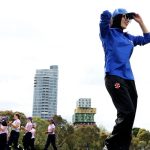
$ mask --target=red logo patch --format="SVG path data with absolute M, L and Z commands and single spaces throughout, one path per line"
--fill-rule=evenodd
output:
M 118 82 L 114 84 L 114 87 L 117 89 L 121 88 L 120 87 L 120 82 L 119 84 Z

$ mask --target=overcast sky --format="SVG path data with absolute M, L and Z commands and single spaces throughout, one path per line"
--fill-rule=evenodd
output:
M 130 11 L 134 11 L 140 14 L 150 30 L 149 8 L 148 1 L 145 2 L 138 0 L 136 2 L 128 0 L 125 1 L 115 0 L 47 0 L 7 0 L 3 1 L 0 1 L 0 79 L 0 110 L 10 110 L 23 112 L 28 116 L 32 115 L 33 92 L 34 76 L 37 69 L 48 69 L 52 65 L 59 65 L 58 96 L 58 115 L 60 115 L 71 123 L 73 114 L 76 106 L 76 101 L 80 98 L 91 98 L 92 102 L 92 107 L 96 107 L 97 111 L 95 118 L 97 125 L 102 125 L 108 130 L 112 129 L 116 115 L 116 111 L 108 94 L 104 85 L 104 55 L 100 40 L 99 39 L 99 20 L 101 12 L 107 9 L 112 12 L 116 8 L 124 8 Z M 150 121 L 148 115 L 150 112 L 150 87 L 149 89 L 150 81 L 150 58 L 150 44 L 143 47 L 136 47 L 132 57 L 131 62 L 136 82 L 139 97 L 138 102 L 138 106 L 136 118 L 134 126 L 149 129 L 150 131 Z M 142 33 L 138 25 L 133 20 L 127 30 L 130 33 L 136 35 L 141 35 Z

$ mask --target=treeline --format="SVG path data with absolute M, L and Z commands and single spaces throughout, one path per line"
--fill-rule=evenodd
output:
M 104 142 L 105 138 L 107 137 L 109 133 L 102 127 L 94 126 L 74 126 L 70 123 L 69 123 L 64 119 L 60 116 L 54 116 L 53 119 L 55 120 L 56 126 L 57 146 L 59 150 L 98 150 L 102 149 Z M 133 131 L 133 136 L 130 150 L 139 150 L 143 149 L 146 150 L 150 150 L 150 133 L 147 129 L 134 128 Z M 43 150 L 46 140 L 47 136 L 44 131 L 47 131 L 48 123 L 48 121 L 40 118 L 33 118 L 33 123 L 34 121 L 37 125 L 36 130 L 36 135 L 35 146 L 36 150 Z M 0 116 L 8 116 L 8 120 L 12 120 L 15 112 L 9 111 L 0 111 Z M 16 112 L 20 114 L 21 118 L 21 125 L 25 126 L 26 122 L 26 116 L 21 112 Z M 22 130 L 20 134 L 19 142 L 22 146 L 22 140 L 24 132 Z M 52 146 L 48 149 L 52 150 Z

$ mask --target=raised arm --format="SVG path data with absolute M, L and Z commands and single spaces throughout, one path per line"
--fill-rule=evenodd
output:
M 107 34 L 109 31 L 111 23 L 111 17 L 112 17 L 111 13 L 107 10 L 103 11 L 103 13 L 101 15 L 99 27 L 100 27 L 100 38 L 104 38 Z
M 141 28 L 143 33 L 149 33 L 149 32 L 143 21 L 142 17 L 138 14 L 135 14 L 134 19 L 138 24 L 139 22 L 139 24 Z
M 133 18 L 139 25 L 140 26 L 143 33 L 143 36 L 134 36 L 130 35 L 130 39 L 133 41 L 134 45 L 134 46 L 139 45 L 144 45 L 150 43 L 150 33 L 143 21 L 142 17 L 138 14 L 135 14 Z
M 16 129 L 16 128 L 20 127 L 20 123 L 18 121 L 15 125 L 11 120 L 8 124 L 9 125 Z

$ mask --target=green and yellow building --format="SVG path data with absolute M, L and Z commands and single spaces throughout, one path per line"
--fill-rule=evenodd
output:
M 73 124 L 76 125 L 95 125 L 94 116 L 96 113 L 96 108 L 91 108 L 91 99 L 89 98 L 81 98 L 77 101 L 76 108 L 74 111 L 74 114 L 72 120 L 73 120 Z

